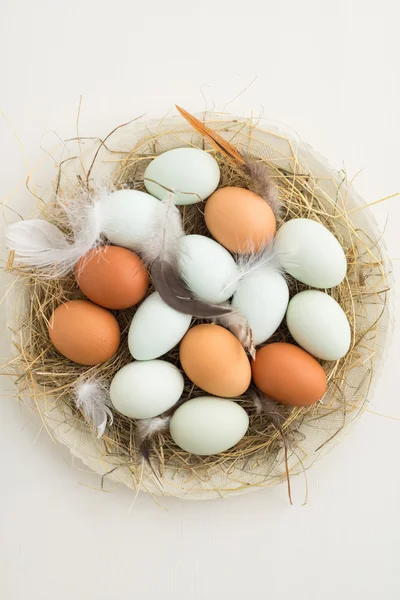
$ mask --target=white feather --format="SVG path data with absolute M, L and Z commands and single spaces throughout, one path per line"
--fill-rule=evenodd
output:
M 266 266 L 284 275 L 284 270 L 280 260 L 279 256 L 275 251 L 273 242 L 271 242 L 255 252 L 254 247 L 249 247 L 246 253 L 236 255 L 235 260 L 237 267 L 237 274 L 234 280 L 229 281 L 223 291 L 232 286 L 238 287 L 237 286 L 245 277 Z
M 276 253 L 273 242 L 269 243 L 256 252 L 251 246 L 246 254 L 237 255 L 236 262 L 238 269 L 237 283 L 248 275 L 261 268 L 266 266 L 283 274 L 283 267 L 282 267 L 279 255 Z
M 92 379 L 77 384 L 74 391 L 74 398 L 77 408 L 82 411 L 86 421 L 97 430 L 97 439 L 103 436 L 107 423 L 111 426 L 113 422 L 113 415 L 110 406 L 110 399 L 108 387 L 96 380 Z
M 137 428 L 138 436 L 141 442 L 152 438 L 156 435 L 163 433 L 167 431 L 170 420 L 170 416 L 159 416 L 149 419 L 137 420 Z
M 22 221 L 8 226 L 6 233 L 6 244 L 9 249 L 15 251 L 15 261 L 40 270 L 41 274 L 47 278 L 59 278 L 69 273 L 80 258 L 101 242 L 101 235 L 104 225 L 100 199 L 105 192 L 103 188 L 93 193 L 83 192 L 76 198 L 64 201 L 58 201 L 65 212 L 72 234 L 71 243 L 66 237 L 56 226 L 46 221 L 37 219 Z
M 142 258 L 149 266 L 161 257 L 171 264 L 178 261 L 179 253 L 179 239 L 184 236 L 184 231 L 182 225 L 182 219 L 180 211 L 174 203 L 174 194 L 170 193 L 166 199 L 160 202 L 161 206 L 161 210 L 159 210 L 155 213 L 151 231 L 142 249 Z

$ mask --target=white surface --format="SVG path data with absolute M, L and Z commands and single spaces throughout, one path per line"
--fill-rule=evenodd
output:
M 1 107 L 19 135 L 31 168 L 43 159 L 40 143 L 48 151 L 58 143 L 54 131 L 63 138 L 76 136 L 75 122 L 80 93 L 84 95 L 79 128 L 81 135 L 105 135 L 113 127 L 147 111 L 150 118 L 166 113 L 176 102 L 192 111 L 204 109 L 202 90 L 209 104 L 237 114 L 264 109 L 264 115 L 293 126 L 308 141 L 339 167 L 344 163 L 350 177 L 359 172 L 355 185 L 369 203 L 399 191 L 400 82 L 398 75 L 398 6 L 394 0 L 251 2 L 176 2 L 95 1 L 59 3 L 44 1 L 3 0 L 0 19 Z M 99 492 L 99 478 L 85 472 L 41 432 L 38 419 L 15 404 L 11 382 L 2 379 L 1 421 L 2 491 L 0 498 L 0 597 L 5 600 L 101 600 L 116 597 L 174 600 L 258 599 L 264 597 L 276 600 L 397 599 L 400 593 L 400 573 L 398 568 L 400 479 L 398 466 L 400 421 L 367 413 L 342 444 L 309 472 L 310 499 L 306 507 L 289 507 L 284 486 L 220 502 L 186 502 L 163 500 L 164 511 L 148 496 L 140 495 L 129 513 L 134 496 L 127 489 Z M 5 120 L 0 121 L 1 198 L 17 189 L 14 209 L 26 201 L 25 182 L 27 170 L 23 152 Z M 371 410 L 400 419 L 398 372 L 399 336 L 397 332 Z M 396 198 L 373 208 L 385 234 L 391 257 L 400 257 L 398 228 L 400 209 Z M 293 482 L 296 504 L 303 500 L 303 480 Z M 2 360 L 9 353 L 4 327 L 0 339 Z M 242 96 L 225 105 L 257 76 L 257 80 Z M 49 178 L 54 174 L 50 159 L 46 164 Z

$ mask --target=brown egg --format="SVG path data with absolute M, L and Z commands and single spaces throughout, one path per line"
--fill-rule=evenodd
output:
M 205 208 L 205 222 L 212 236 L 221 244 L 232 252 L 242 252 L 257 251 L 274 237 L 276 230 L 276 221 L 272 210 L 265 200 L 249 190 L 236 187 L 227 187 L 220 189 L 213 193 L 207 201 Z
M 194 327 L 189 330 L 183 339 L 180 346 L 180 359 L 182 367 L 189 379 L 199 387 L 213 395 L 230 398 L 243 394 L 249 386 L 251 378 L 251 367 L 243 347 L 235 336 L 227 330 L 220 326 L 212 324 L 203 324 Z
M 149 283 L 148 273 L 144 264 L 138 256 L 129 250 L 118 246 L 104 246 L 93 250 L 80 259 L 75 268 L 75 274 L 79 287 L 89 299 L 101 306 L 112 309 L 124 309 L 135 305 L 145 296 Z
M 84 365 L 94 365 L 102 363 L 108 360 L 117 352 L 120 342 L 120 329 L 115 317 L 107 310 L 85 300 L 74 300 L 59 306 L 51 316 L 48 329 L 50 338 L 57 350 L 64 356 L 74 362 Z
M 294 406 L 308 406 L 320 400 L 326 391 L 327 383 L 325 372 L 319 363 L 310 355 L 299 347 L 286 343 L 271 343 L 257 351 L 256 358 L 252 363 L 253 380 L 256 386 L 267 395 L 283 404 Z

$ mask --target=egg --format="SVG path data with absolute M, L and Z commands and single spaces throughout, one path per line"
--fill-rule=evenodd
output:
M 249 425 L 249 418 L 245 410 L 237 402 L 215 397 L 205 396 L 187 401 L 178 408 L 172 417 L 170 424 L 170 434 L 175 443 L 185 451 L 198 455 L 211 455 L 223 452 L 237 444 L 246 433 Z
M 104 362 L 113 357 L 119 348 L 120 340 L 120 328 L 114 316 L 107 310 L 85 300 L 73 300 L 57 307 L 50 318 L 48 330 L 51 342 L 61 354 L 73 362 L 84 365 L 96 365 Z
M 169 193 L 173 190 L 175 204 L 182 205 L 192 204 L 206 199 L 217 188 L 220 177 L 220 171 L 217 161 L 208 153 L 198 148 L 176 148 L 163 153 L 150 162 L 144 173 L 144 184 L 149 193 L 162 200 L 166 199 Z
M 184 379 L 179 369 L 169 362 L 158 360 L 138 361 L 127 364 L 118 371 L 111 382 L 110 395 L 112 403 L 117 411 L 128 417 L 138 419 L 148 419 L 161 414 L 173 406 L 181 397 L 184 387 Z
M 140 252 L 147 241 L 157 215 L 157 211 L 161 210 L 161 204 L 156 198 L 142 191 L 125 189 L 103 196 L 96 207 L 98 211 L 98 218 L 103 222 L 102 231 L 111 243 L 116 245 L 121 246 Z
M 326 391 L 327 381 L 325 373 L 321 365 L 309 354 L 300 348 L 289 343 L 273 343 L 264 346 L 257 352 L 256 357 L 252 364 L 252 371 L 254 383 L 263 393 L 283 404 L 294 406 L 307 406 L 313 404 L 322 398 Z
M 211 324 L 202 324 L 189 329 L 182 341 L 180 347 L 180 359 L 182 367 L 186 374 L 193 383 L 210 394 L 225 397 L 235 397 L 244 393 L 250 384 L 251 376 L 251 367 L 243 347 L 234 335 L 219 325 Z
M 337 360 L 341 358 L 348 352 L 351 341 L 351 332 L 348 320 L 340 305 L 330 296 L 326 293 L 314 290 L 308 290 L 296 294 L 289 302 L 286 319 L 289 330 L 292 336 L 298 344 L 315 357 L 326 360 Z
M 346 256 L 340 244 L 333 234 L 319 222 L 310 219 L 300 218 L 287 221 L 280 227 L 277 233 L 274 247 L 284 269 L 296 279 L 310 286 L 317 288 L 329 288 L 339 285 L 343 280 L 346 274 L 347 268 Z
M 80 259 L 75 268 L 75 274 L 79 287 L 90 300 L 99 305 L 111 309 L 124 309 L 135 305 L 143 298 L 146 293 L 149 283 L 149 278 L 145 265 L 139 257 L 128 249 L 115 246 L 105 246 L 92 250 Z
M 178 312 L 166 304 L 161 298 L 158 292 L 154 292 L 140 305 L 133 318 L 130 327 L 128 337 L 128 344 L 130 352 L 135 359 L 142 360 L 149 360 L 154 359 L 170 351 L 173 347 L 179 343 L 187 331 L 190 325 L 192 317 L 188 315 Z
M 238 277 L 238 270 L 235 261 L 229 252 L 214 240 L 201 235 L 187 235 L 180 238 L 180 266 L 181 272 L 189 288 L 202 300 L 213 303 L 222 303 L 232 296 L 236 288 Z
M 214 238 L 227 249 L 233 252 L 242 253 L 258 250 L 273 239 L 276 229 L 276 221 L 272 210 L 265 200 L 249 190 L 236 187 L 226 187 L 218 190 L 210 196 L 205 207 L 205 220 L 207 227 Z
M 276 270 L 267 266 L 263 266 L 245 276 L 239 283 L 232 300 L 232 304 L 247 320 L 252 331 L 254 345 L 258 345 L 270 338 L 279 326 L 284 318 L 289 300 L 289 292 L 287 284 L 284 277 Z

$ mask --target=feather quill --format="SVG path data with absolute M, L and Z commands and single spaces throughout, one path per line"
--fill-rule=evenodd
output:
M 74 398 L 76 406 L 81 411 L 84 416 L 86 421 L 97 431 L 97 438 L 101 438 L 104 434 L 107 423 L 111 426 L 113 423 L 113 415 L 110 406 L 109 388 L 99 381 L 94 379 L 91 379 L 86 381 L 77 383 L 74 390 Z
M 256 388 L 252 387 L 248 392 L 253 401 L 257 414 L 264 414 L 277 431 L 278 431 L 282 441 L 284 452 L 284 458 L 286 478 L 287 482 L 288 496 L 290 504 L 293 505 L 291 490 L 289 466 L 288 463 L 288 447 L 285 435 L 283 429 L 285 418 L 281 405 L 277 402 L 266 395 Z
M 204 136 L 217 150 L 221 152 L 231 160 L 235 166 L 240 168 L 251 181 L 250 189 L 262 197 L 269 205 L 277 218 L 281 215 L 282 205 L 278 198 L 277 189 L 272 180 L 269 168 L 263 163 L 243 155 L 229 142 L 198 119 L 179 106 L 176 107 L 178 111 L 193 128 Z
M 142 258 L 149 265 L 154 285 L 164 302 L 179 312 L 193 316 L 197 318 L 212 319 L 231 313 L 234 309 L 229 305 L 219 305 L 206 302 L 196 298 L 187 285 L 180 273 L 179 258 L 179 240 L 184 234 L 179 210 L 175 205 L 173 199 L 173 193 L 171 193 L 166 200 L 162 201 L 162 210 L 157 211 L 151 232 L 143 247 Z
M 241 154 L 236 149 L 236 148 L 221 136 L 189 113 L 184 109 L 178 106 L 175 106 L 179 112 L 191 126 L 199 132 L 211 142 L 216 148 L 239 164 L 244 164 L 245 160 Z
M 53 279 L 62 277 L 69 273 L 80 258 L 101 242 L 101 233 L 104 225 L 100 203 L 97 201 L 105 190 L 98 190 L 98 196 L 93 202 L 93 196 L 87 192 L 83 192 L 79 197 L 69 201 L 59 202 L 66 214 L 68 223 L 72 232 L 71 241 L 64 235 L 58 227 L 44 220 L 39 219 L 25 220 L 8 226 L 6 232 L 6 246 L 15 253 L 15 261 L 39 270 L 41 276 Z

